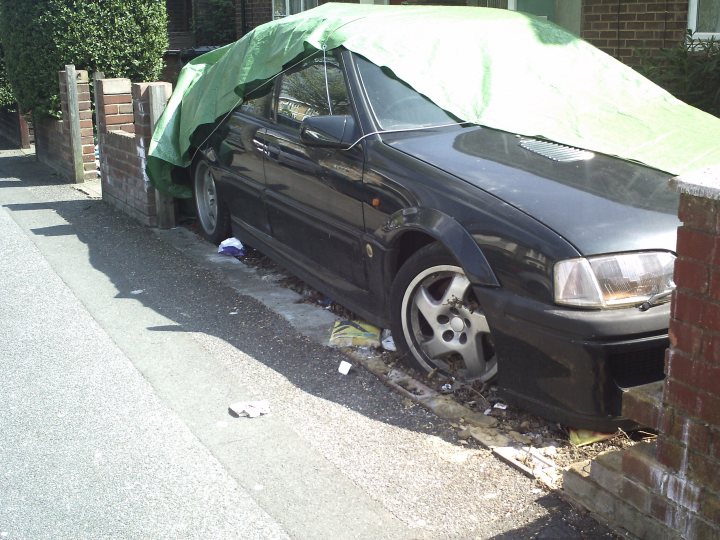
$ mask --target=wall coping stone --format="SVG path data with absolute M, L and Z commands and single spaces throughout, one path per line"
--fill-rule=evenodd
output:
M 720 200 L 720 165 L 717 165 L 695 170 L 689 173 L 675 177 L 670 180 L 671 185 L 681 193 L 714 200 Z

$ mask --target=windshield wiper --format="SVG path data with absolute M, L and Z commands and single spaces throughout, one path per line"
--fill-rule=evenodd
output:
M 672 294 L 674 289 L 666 291 L 653 295 L 644 302 L 638 306 L 638 309 L 643 312 L 649 310 L 650 308 L 661 304 L 663 300 Z

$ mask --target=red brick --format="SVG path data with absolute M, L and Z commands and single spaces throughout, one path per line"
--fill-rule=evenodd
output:
M 698 404 L 698 393 L 697 389 L 690 387 L 671 378 L 666 381 L 665 399 L 665 403 L 689 413 L 694 413 L 699 409 Z
M 703 347 L 703 356 L 705 361 L 714 365 L 720 365 L 720 333 L 714 332 L 711 333 L 705 330 L 705 337 Z
M 720 462 L 695 452 L 690 451 L 687 458 L 688 468 L 688 477 L 697 483 L 704 486 L 714 492 L 720 492 L 720 474 L 717 473 L 720 468 Z
M 650 511 L 651 496 L 650 492 L 641 485 L 634 482 L 626 478 L 624 478 L 621 485 L 620 496 L 624 501 L 630 503 L 638 509 L 646 513 Z
M 695 355 L 701 353 L 705 335 L 704 330 L 700 327 L 686 323 L 680 320 L 672 319 L 669 328 L 669 335 L 671 346 L 691 355 Z
M 677 250 L 678 256 L 686 257 L 707 262 L 711 261 L 716 243 L 716 236 L 688 228 L 684 226 L 680 226 L 677 232 Z
M 695 376 L 693 371 L 696 361 L 691 358 L 678 349 L 671 349 L 667 357 L 667 375 L 674 380 L 689 385 L 695 386 Z
M 676 291 L 673 297 L 672 305 L 671 309 L 673 318 L 682 321 L 692 324 L 696 324 L 700 323 L 703 310 L 703 303 L 702 299 L 696 296 L 689 294 L 685 291 Z
M 119 109 L 118 105 L 110 104 L 106 104 L 104 107 L 104 113 L 106 116 L 109 115 L 117 115 L 119 111 L 118 109 Z
M 133 123 L 133 119 L 134 119 L 133 115 L 113 115 L 106 117 L 106 123 L 109 125 L 113 125 L 129 123 Z
M 657 458 L 658 462 L 672 470 L 676 471 L 680 469 L 685 453 L 685 447 L 680 444 L 673 439 L 663 437 L 659 437 L 657 444 Z
M 656 449 L 656 444 L 642 444 L 626 450 L 622 454 L 622 471 L 634 480 L 651 489 L 655 487 L 653 479 L 658 469 L 658 463 L 654 460 Z
M 703 302 L 701 321 L 703 327 L 711 329 L 720 329 L 720 304 L 713 303 L 705 301 L 707 302 Z
M 680 198 L 679 213 L 679 217 L 686 227 L 694 229 L 713 233 L 716 229 L 716 222 L 717 218 L 715 205 L 709 200 L 691 195 L 682 193 Z
M 681 256 L 675 261 L 674 276 L 674 280 L 678 287 L 687 289 L 699 293 L 704 293 L 708 290 L 709 274 L 707 266 L 690 259 L 687 259 Z
M 673 438 L 680 444 L 684 445 L 700 453 L 709 454 L 713 436 L 711 428 L 706 424 L 684 416 L 680 415 L 674 417 L 675 419 L 672 425 L 666 426 L 667 430 L 663 430 L 663 434 Z
M 130 94 L 119 94 L 115 95 L 107 95 L 103 96 L 103 100 L 105 105 L 116 104 L 123 104 L 132 102 L 132 98 Z
M 700 390 L 697 395 L 696 411 L 695 414 L 699 420 L 703 421 L 716 426 L 720 426 L 720 399 L 717 395 L 709 394 Z

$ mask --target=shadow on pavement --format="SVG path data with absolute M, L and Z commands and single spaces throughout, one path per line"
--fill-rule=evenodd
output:
M 341 352 L 314 343 L 299 334 L 281 317 L 254 299 L 240 294 L 225 283 L 221 274 L 207 271 L 158 238 L 153 232 L 100 200 L 87 199 L 79 193 L 77 199 L 25 204 L 6 204 L 6 208 L 15 213 L 50 209 L 56 211 L 68 224 L 31 229 L 34 234 L 48 236 L 76 235 L 87 247 L 91 265 L 110 279 L 119 292 L 115 298 L 132 298 L 175 323 L 146 329 L 152 332 L 198 332 L 217 337 L 282 375 L 303 391 L 344 406 L 371 419 L 411 430 L 435 435 L 453 444 L 459 444 L 455 432 L 432 414 L 417 406 L 406 410 L 400 402 L 402 397 L 391 392 L 370 373 L 353 371 L 347 377 L 337 373 L 337 365 L 346 358 Z M 0 188 L 53 186 L 67 183 L 31 156 L 0 157 Z M 229 312 L 240 312 L 238 316 L 229 316 Z M 143 294 L 130 294 L 141 289 Z

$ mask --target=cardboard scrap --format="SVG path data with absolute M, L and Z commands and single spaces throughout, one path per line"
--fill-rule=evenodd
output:
M 609 439 L 615 436 L 617 433 L 604 433 L 581 429 L 569 429 L 569 439 L 570 443 L 577 447 L 578 447 Z
M 341 320 L 343 321 L 336 321 L 333 327 L 329 341 L 329 346 L 344 347 L 351 347 L 355 346 L 380 348 L 380 329 L 368 323 L 360 321 Z

